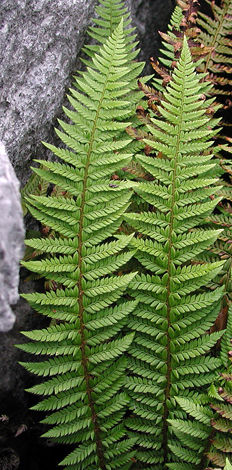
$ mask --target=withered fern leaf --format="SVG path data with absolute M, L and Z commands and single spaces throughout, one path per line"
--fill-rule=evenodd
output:
M 232 6 L 230 0 L 222 0 L 219 6 L 214 2 L 206 2 L 211 6 L 213 18 L 206 15 L 199 11 L 199 17 L 197 21 L 198 26 L 201 28 L 200 37 L 205 46 L 211 47 L 211 50 L 204 61 L 203 68 L 209 75 L 207 79 L 213 83 L 213 87 L 210 93 L 219 98 L 221 95 L 230 96 L 232 83 L 231 77 L 232 69 L 231 62 L 232 58 L 231 37 L 232 15 Z

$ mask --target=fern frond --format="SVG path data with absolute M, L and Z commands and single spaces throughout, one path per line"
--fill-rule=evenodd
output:
M 129 95 L 129 99 L 131 104 L 130 113 L 131 119 L 135 126 L 138 127 L 138 121 L 135 115 L 135 108 L 143 94 L 137 87 L 137 78 L 142 71 L 143 65 L 135 59 L 139 51 L 137 48 L 138 43 L 136 40 L 135 28 L 131 28 L 130 25 L 131 21 L 129 13 L 123 2 L 114 0 L 100 0 L 99 5 L 95 9 L 97 17 L 91 19 L 95 25 L 89 28 L 89 35 L 95 40 L 95 44 L 84 46 L 83 51 L 94 61 L 94 55 L 99 52 L 99 47 L 104 44 L 109 35 L 111 35 L 120 22 L 122 18 L 124 22 L 125 42 L 125 49 L 127 53 L 128 62 L 130 60 L 131 68 L 130 73 L 127 77 L 127 91 Z M 112 86 L 111 95 L 116 99 L 124 93 L 123 88 L 125 89 L 125 83 L 123 77 L 115 77 L 118 83 L 118 89 L 114 91 L 115 86 L 112 81 Z M 89 86 L 95 86 L 94 83 L 96 76 L 93 70 L 89 82 Z M 90 65 L 90 60 L 82 58 L 81 60 L 88 66 Z M 150 77 L 142 77 L 141 82 L 146 83 Z M 86 88 L 82 89 L 82 81 L 79 79 L 78 84 L 84 92 Z M 109 125 L 106 120 L 102 125 L 105 131 L 107 129 L 104 127 Z M 120 126 L 120 121 L 114 125 L 116 126 Z M 111 129 L 113 129 L 113 123 L 111 123 Z M 131 149 L 133 144 L 130 144 Z
M 131 315 L 129 326 L 136 333 L 129 351 L 129 367 L 131 374 L 125 385 L 131 398 L 130 407 L 132 414 L 127 427 L 134 429 L 132 435 L 138 437 L 139 450 L 137 454 L 138 465 L 145 469 L 150 469 L 151 463 L 158 470 L 163 468 L 171 462 L 173 452 L 180 458 L 184 453 L 188 462 L 198 464 L 199 460 L 192 451 L 186 451 L 176 443 L 170 432 L 168 420 L 178 416 L 174 397 L 211 383 L 221 364 L 220 359 L 212 360 L 206 356 L 221 336 L 222 332 L 206 333 L 218 315 L 223 288 L 207 293 L 204 286 L 221 270 L 223 262 L 198 265 L 191 264 L 191 255 L 195 252 L 202 253 L 217 237 L 219 233 L 196 228 L 210 212 L 211 213 L 217 203 L 217 198 L 213 199 L 215 181 L 209 179 L 213 165 L 211 148 L 214 122 L 206 115 L 207 103 L 197 99 L 201 95 L 202 85 L 194 69 L 186 38 L 184 44 L 180 60 L 158 108 L 159 115 L 152 117 L 148 126 L 150 137 L 142 139 L 153 151 L 160 152 L 159 157 L 137 155 L 137 159 L 144 168 L 153 175 L 154 181 L 142 182 L 136 189 L 142 200 L 150 204 L 150 211 L 141 213 L 128 213 L 126 219 L 141 235 L 130 242 L 137 249 L 135 256 L 148 273 L 136 275 L 130 283 L 132 297 L 140 303 Z M 155 426 L 154 449 L 150 448 L 144 430 L 146 426 L 150 429 Z M 204 411 L 196 404 L 198 419 L 201 413 L 205 423 Z M 188 142 L 189 129 L 193 125 L 198 131 L 190 133 Z M 210 183 L 205 187 L 206 180 Z
M 176 39 L 176 37 L 173 31 L 173 30 L 180 31 L 180 25 L 183 17 L 182 8 L 181 9 L 178 5 L 174 8 L 168 27 L 168 31 L 165 37 L 166 41 L 162 41 L 162 47 L 159 51 L 162 55 L 159 60 L 166 67 L 170 69 L 171 69 L 173 61 L 175 60 L 174 50 L 173 45 L 174 44 L 170 43 Z
M 209 54 L 203 68 L 209 73 L 209 79 L 215 85 L 211 91 L 216 96 L 225 95 L 230 94 L 228 86 L 231 86 L 232 82 L 230 78 L 231 68 L 231 58 L 232 52 L 230 40 L 231 19 L 232 9 L 230 0 L 226 0 L 220 3 L 222 5 L 211 4 L 212 14 L 213 12 L 213 18 L 200 12 L 197 22 L 201 29 L 200 37 L 206 46 L 210 46 L 213 50 Z
M 123 17 L 124 27 L 127 28 L 131 22 L 127 8 L 125 8 L 124 2 L 116 0 L 100 0 L 99 5 L 94 9 L 99 18 L 93 18 L 92 21 L 97 25 L 90 28 L 89 35 L 95 39 L 101 44 L 103 44 L 113 32 L 120 22 Z M 93 53 L 99 50 L 99 46 L 95 45 L 85 46 L 84 49 L 88 54 L 91 57 L 91 50 Z M 128 30 L 128 35 L 124 41 L 130 42 L 131 40 L 130 33 L 136 29 L 132 28 Z
M 74 124 L 59 123 L 63 130 L 56 133 L 69 149 L 62 149 L 46 144 L 63 162 L 46 162 L 43 168 L 36 168 L 35 173 L 44 180 L 58 185 L 61 191 L 51 197 L 32 195 L 26 196 L 28 206 L 32 214 L 54 231 L 54 237 L 28 240 L 28 245 L 48 256 L 43 259 L 23 263 L 27 268 L 56 282 L 61 287 L 49 292 L 23 295 L 37 311 L 51 318 L 56 319 L 57 323 L 45 329 L 24 333 L 31 341 L 18 347 L 34 355 L 44 354 L 49 358 L 37 363 L 22 363 L 31 373 L 50 378 L 46 381 L 31 388 L 30 393 L 48 395 L 34 409 L 53 411 L 43 422 L 54 427 L 44 434 L 61 442 L 75 444 L 75 450 L 61 463 L 70 469 L 109 470 L 118 467 L 122 470 L 130 469 L 134 453 L 131 449 L 136 439 L 127 437 L 123 421 L 128 398 L 123 390 L 126 361 L 124 356 L 132 341 L 134 334 L 123 332 L 128 316 L 137 303 L 122 298 L 123 294 L 136 273 L 114 275 L 132 256 L 135 250 L 127 251 L 133 235 L 114 235 L 122 221 L 131 197 L 133 184 L 119 181 L 115 185 L 110 178 L 117 170 L 129 164 L 132 156 L 127 149 L 131 139 L 122 135 L 122 131 L 128 124 L 124 119 L 131 114 L 131 104 L 127 97 L 131 86 L 131 77 L 141 70 L 141 64 L 130 61 L 138 52 L 130 52 L 133 47 L 124 32 L 122 20 L 106 41 L 104 34 L 109 34 L 106 27 L 102 36 L 104 45 L 94 52 L 88 68 L 76 82 L 77 90 L 70 90 L 70 101 L 74 109 L 66 114 L 73 119 Z M 122 11 L 119 4 L 113 1 L 101 3 L 118 12 L 117 23 Z M 106 21 L 109 25 L 109 14 L 107 9 Z M 104 8 L 100 12 L 104 16 Z

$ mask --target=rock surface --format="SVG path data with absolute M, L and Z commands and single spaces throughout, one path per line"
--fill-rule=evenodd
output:
M 1 112 L 0 127 L 0 139 L 5 142 L 9 155 L 20 180 L 25 183 L 29 174 L 29 167 L 33 157 L 44 158 L 45 154 L 40 143 L 41 140 L 48 140 L 54 118 L 60 110 L 66 88 L 70 85 L 71 75 L 75 68 L 78 52 L 83 44 L 84 34 L 93 11 L 95 0 L 26 0 L 3 0 L 1 7 L 1 32 L 0 49 L 3 55 L 1 63 L 0 75 L 2 79 L 0 85 L 2 89 L 0 108 Z
M 1 215 L 0 234 L 0 332 L 5 332 L 10 330 L 14 326 L 15 316 L 10 306 L 16 303 L 19 297 L 18 293 L 19 275 L 19 263 L 23 255 L 24 247 L 24 230 L 21 204 L 20 199 L 19 182 L 16 176 L 13 168 L 6 153 L 4 145 L 0 141 L 0 211 Z
M 1 0 L 0 15 L 0 49 L 2 56 L 0 63 L 0 87 L 2 91 L 0 97 L 0 138 L 6 145 L 9 156 L 19 179 L 24 186 L 30 175 L 30 168 L 33 158 L 46 159 L 50 155 L 41 143 L 41 139 L 56 144 L 56 137 L 53 128 L 57 117 L 63 113 L 61 107 L 64 102 L 64 96 L 71 83 L 73 73 L 81 66 L 78 56 L 80 49 L 84 43 L 86 30 L 90 22 L 97 0 L 22 0 Z M 158 29 L 165 29 L 173 7 L 173 0 L 126 0 L 126 4 L 132 13 L 133 25 L 137 27 L 138 35 L 142 47 L 141 59 L 148 61 L 151 55 L 157 55 L 159 43 Z

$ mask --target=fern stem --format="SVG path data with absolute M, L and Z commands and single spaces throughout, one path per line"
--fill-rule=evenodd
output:
M 100 434 L 100 428 L 98 422 L 97 415 L 95 411 L 94 405 L 94 401 L 92 397 L 90 382 L 90 375 L 88 369 L 88 360 L 86 356 L 85 349 L 85 342 L 84 333 L 85 327 L 83 319 L 83 311 L 84 313 L 82 298 L 83 300 L 83 293 L 84 292 L 80 291 L 79 297 L 80 317 L 81 345 L 82 363 L 84 374 L 84 378 L 86 383 L 87 389 L 87 393 L 91 415 L 94 426 L 94 431 L 96 438 L 96 453 L 98 457 L 100 465 L 100 470 L 107 470 L 104 461 L 104 453 L 102 448 L 102 444 Z M 81 277 L 80 275 L 79 288 L 81 287 Z

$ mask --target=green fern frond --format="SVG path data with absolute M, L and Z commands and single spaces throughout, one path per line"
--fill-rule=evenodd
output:
M 121 470 L 130 469 L 134 452 L 131 450 L 136 438 L 127 439 L 123 421 L 128 398 L 123 390 L 126 361 L 124 356 L 135 335 L 122 333 L 128 317 L 137 302 L 121 298 L 136 273 L 115 275 L 131 258 L 135 250 L 127 251 L 132 236 L 114 235 L 122 221 L 131 197 L 133 184 L 120 181 L 115 184 L 110 178 L 116 171 L 129 163 L 132 156 L 126 149 L 131 139 L 122 135 L 122 128 L 129 124 L 121 120 L 131 113 L 131 104 L 125 97 L 132 86 L 127 77 L 134 73 L 135 67 L 130 61 L 122 20 L 109 38 L 92 58 L 91 66 L 75 81 L 80 91 L 71 90 L 70 101 L 74 108 L 71 113 L 74 125 L 60 123 L 64 131 L 56 132 L 69 149 L 60 149 L 45 143 L 64 163 L 46 162 L 43 168 L 36 168 L 35 173 L 44 180 L 58 185 L 62 190 L 50 197 L 32 195 L 26 197 L 28 207 L 35 217 L 59 235 L 51 238 L 32 239 L 27 242 L 29 246 L 47 255 L 44 259 L 22 263 L 29 269 L 59 283 L 59 289 L 45 293 L 35 293 L 24 295 L 30 304 L 40 313 L 61 322 L 44 329 L 24 333 L 31 341 L 18 347 L 34 355 L 44 354 L 51 357 L 39 363 L 22 363 L 29 371 L 40 376 L 54 376 L 46 381 L 31 388 L 30 393 L 51 396 L 42 400 L 34 409 L 54 411 L 43 422 L 54 426 L 44 436 L 55 438 L 59 442 L 75 444 L 76 448 L 61 464 L 70 469 L 109 470 L 119 466 Z M 141 64 L 136 63 L 136 71 L 141 70 Z
M 181 0 L 175 10 L 169 28 L 168 34 L 160 33 L 164 40 L 163 45 L 168 51 L 162 50 L 165 56 L 164 64 L 168 69 L 161 70 L 157 63 L 155 69 L 162 78 L 156 78 L 154 81 L 154 87 L 162 93 L 163 84 L 167 84 L 171 78 L 171 71 L 180 52 L 182 45 L 183 33 L 191 37 L 188 41 L 193 58 L 195 54 L 203 54 L 203 59 L 197 63 L 198 67 L 198 71 L 201 71 L 203 79 L 212 83 L 212 87 L 210 91 L 210 96 L 216 96 L 221 105 L 210 105 L 207 113 L 211 113 L 222 106 L 227 110 L 231 104 L 229 100 L 225 101 L 226 95 L 230 95 L 231 81 L 230 77 L 231 69 L 231 6 L 229 1 L 221 2 L 220 6 L 212 2 L 207 2 L 211 7 L 213 16 L 212 18 L 204 14 L 199 13 L 201 18 L 197 18 L 197 10 L 199 6 L 195 0 L 187 0 L 186 2 Z M 215 281 L 225 283 L 225 287 L 226 291 L 231 292 L 228 279 L 224 274 Z M 226 163 L 226 160 L 221 158 L 220 164 L 222 168 L 227 174 L 226 179 L 230 178 L 230 170 Z M 220 252 L 220 257 L 226 256 L 228 249 L 228 243 L 222 240 L 224 247 Z M 215 152 L 216 153 L 222 149 L 230 153 L 230 148 L 224 145 L 220 145 Z M 225 272 L 230 272 L 231 266 L 229 259 L 225 267 Z M 209 91 L 202 89 L 202 100 Z M 154 107 L 159 100 L 156 98 L 153 103 Z M 212 259 L 212 254 L 208 253 L 208 259 Z M 222 205 L 218 205 L 219 210 L 223 210 Z M 223 124 L 227 126 L 227 117 Z M 207 253 L 202 256 L 207 260 Z M 200 47 L 198 51 L 196 47 L 197 43 Z
M 137 79 L 142 70 L 141 63 L 135 60 L 139 51 L 137 48 L 138 43 L 136 40 L 135 28 L 130 28 L 131 19 L 127 8 L 125 8 L 125 3 L 117 0 L 100 0 L 99 5 L 95 9 L 97 17 L 91 19 L 95 25 L 89 28 L 89 35 L 97 42 L 93 45 L 84 46 L 83 50 L 92 60 L 95 54 L 99 52 L 99 47 L 104 44 L 109 35 L 111 35 L 120 22 L 122 18 L 124 22 L 125 42 L 125 47 L 127 54 L 128 61 L 130 61 L 131 67 L 130 73 L 127 77 L 127 82 L 130 104 L 131 102 L 131 108 L 130 113 L 133 124 L 137 127 L 138 123 L 135 114 L 135 108 L 139 101 L 143 95 L 141 91 L 137 89 Z M 88 67 L 90 64 L 90 59 L 81 59 Z M 141 79 L 143 83 L 147 82 L 150 77 L 142 77 Z M 91 78 L 94 80 L 94 73 L 91 75 L 89 84 L 91 85 Z M 79 78 L 79 86 L 81 86 L 81 81 Z M 114 125 L 120 126 L 119 122 Z M 113 122 L 111 125 L 111 129 L 113 129 Z M 119 81 L 121 77 L 118 77 L 117 81 Z M 114 94 L 112 89 L 112 99 Z M 122 86 L 125 87 L 122 80 Z M 132 148 L 132 142 L 129 147 Z M 117 99 L 118 94 L 114 97 Z M 107 121 L 105 125 L 109 125 Z
M 31 195 L 46 195 L 48 188 L 48 183 L 43 180 L 37 174 L 33 173 L 27 183 L 21 191 L 21 201 L 23 212 L 23 216 L 24 216 L 28 213 L 26 202 L 26 198 Z
M 211 170 L 214 166 L 211 149 L 213 132 L 210 117 L 206 116 L 207 103 L 197 99 L 201 94 L 202 85 L 194 69 L 186 38 L 180 60 L 158 108 L 159 117 L 151 117 L 151 122 L 148 126 L 151 137 L 143 140 L 152 150 L 162 152 L 160 157 L 137 155 L 137 160 L 152 175 L 154 180 L 141 183 L 136 189 L 143 201 L 150 203 L 150 211 L 145 213 L 128 213 L 125 219 L 141 234 L 130 243 L 137 249 L 135 255 L 146 273 L 136 275 L 130 283 L 132 297 L 140 304 L 130 316 L 129 327 L 136 333 L 129 351 L 129 367 L 131 374 L 125 385 L 131 398 L 130 407 L 132 415 L 128 423 L 132 437 L 137 436 L 139 449 L 137 454 L 138 468 L 161 470 L 172 461 L 172 453 L 177 445 L 179 454 L 184 452 L 173 439 L 169 429 L 168 420 L 178 416 L 175 396 L 186 394 L 191 390 L 211 383 L 220 367 L 221 363 L 220 359 L 212 360 L 208 356 L 210 350 L 221 336 L 222 332 L 206 334 L 218 315 L 223 289 L 207 293 L 205 287 L 209 282 L 222 269 L 223 262 L 200 265 L 191 265 L 191 257 L 194 252 L 203 252 L 218 236 L 217 231 L 209 231 L 196 228 L 213 209 L 218 202 L 218 198 L 210 198 L 214 193 L 215 179 L 209 180 Z M 153 425 L 156 429 L 152 449 L 148 443 L 146 431 L 139 431 L 147 426 L 149 430 Z M 189 455 L 189 462 L 197 462 L 194 456 Z M 193 126 L 198 129 L 195 134 L 189 130 Z M 205 187 L 206 179 L 210 183 Z
M 172 71 L 176 65 L 176 61 L 179 59 L 183 45 L 184 36 L 187 38 L 193 61 L 194 61 L 196 66 L 201 64 L 203 59 L 207 56 L 209 52 L 212 52 L 213 48 L 206 45 L 199 37 L 199 30 L 196 26 L 199 4 L 196 0 L 179 0 L 174 10 L 171 17 L 167 33 L 159 32 L 163 40 L 160 51 L 163 55 L 157 60 L 152 59 L 151 64 L 155 71 L 161 78 L 154 77 L 153 84 L 154 88 L 163 94 L 163 87 L 167 85 L 171 79 Z M 202 74 L 202 78 L 207 76 Z
M 124 2 L 116 0 L 100 0 L 98 4 L 101 4 L 94 9 L 98 16 L 92 19 L 96 26 L 89 27 L 89 35 L 95 39 L 98 43 L 103 44 L 113 32 L 120 22 L 123 17 L 124 24 L 124 28 L 127 28 L 127 34 L 125 41 L 127 43 L 131 42 L 136 36 L 131 37 L 131 33 L 136 29 L 134 28 L 128 28 L 130 24 L 131 20 L 129 16 L 129 12 L 125 6 Z M 86 46 L 82 49 L 90 56 L 94 56 L 92 55 L 99 50 L 99 45 L 91 45 L 90 46 Z

